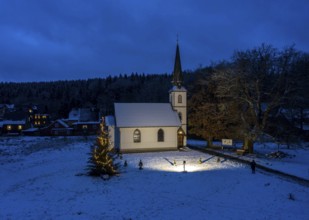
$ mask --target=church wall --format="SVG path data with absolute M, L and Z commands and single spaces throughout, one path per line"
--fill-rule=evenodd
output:
M 175 89 L 170 91 L 170 102 L 172 105 L 172 106 L 176 107 L 180 107 L 187 106 L 187 92 L 185 91 L 183 91 Z M 178 101 L 178 96 L 181 95 L 182 97 L 182 101 L 180 104 Z
M 120 151 L 145 151 L 150 150 L 148 151 L 159 150 L 176 150 L 177 148 L 177 132 L 178 128 L 176 127 L 145 127 L 143 128 L 119 128 L 120 146 Z M 137 143 L 136 144 L 133 140 L 133 134 L 136 129 L 139 129 L 141 133 L 141 142 Z M 158 131 L 160 128 L 163 129 L 164 133 L 164 142 L 158 142 Z
M 181 114 L 181 118 L 182 128 L 185 132 L 187 136 L 187 94 L 186 90 L 182 90 L 185 88 L 177 89 L 179 88 L 172 88 L 174 89 L 170 90 L 170 102 L 174 110 Z M 185 135 L 184 140 L 184 146 L 188 145 L 187 144 L 187 138 Z M 179 95 L 181 95 L 181 100 L 179 100 Z
M 115 147 L 116 143 L 115 142 L 115 127 L 113 126 L 108 126 L 108 129 L 109 139 L 111 143 L 111 146 L 114 147 Z

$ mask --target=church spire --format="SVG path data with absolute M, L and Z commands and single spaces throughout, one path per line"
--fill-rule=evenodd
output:
M 173 74 L 172 83 L 173 85 L 178 87 L 179 89 L 182 85 L 183 81 L 182 69 L 181 66 L 180 55 L 178 42 L 178 38 L 177 41 L 176 52 L 175 61 Z

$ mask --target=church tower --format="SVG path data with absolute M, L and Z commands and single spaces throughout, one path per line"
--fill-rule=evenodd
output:
M 173 88 L 169 91 L 169 100 L 171 104 L 174 111 L 177 111 L 178 114 L 181 122 L 181 127 L 178 131 L 177 137 L 178 143 L 178 148 L 180 148 L 186 146 L 187 137 L 186 139 L 187 131 L 187 91 L 183 86 L 183 77 L 181 65 L 180 55 L 178 42 L 177 41 L 174 69 L 172 79 Z

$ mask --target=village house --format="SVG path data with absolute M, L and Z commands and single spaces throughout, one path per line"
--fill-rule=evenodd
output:
M 27 117 L 28 122 L 32 125 L 30 126 L 33 127 L 39 128 L 44 127 L 50 124 L 51 120 L 50 119 L 50 115 L 46 113 L 42 113 L 42 112 L 38 110 L 37 106 L 32 106 L 27 109 L 28 113 L 28 119 Z
M 73 135 L 73 128 L 72 128 L 66 123 L 63 120 L 59 119 L 53 122 L 49 125 L 43 128 L 39 129 L 39 134 L 43 136 L 66 136 Z
M 0 127 L 1 131 L 0 133 L 3 135 L 20 135 L 24 129 L 28 127 L 27 120 L 27 113 L 22 110 L 17 110 L 14 105 L 2 105 L 2 109 L 1 110 L 3 114 L 2 118 L 0 122 Z
M 74 108 L 69 112 L 69 116 L 68 118 L 63 120 L 65 122 L 71 127 L 74 129 L 74 134 L 77 135 L 94 135 L 98 134 L 99 129 L 100 125 L 99 118 L 99 114 L 97 110 L 92 108 Z
M 0 122 L 0 130 L 1 130 L 0 134 L 9 135 L 20 135 L 25 127 L 26 126 L 26 122 L 23 120 L 17 121 L 5 120 Z

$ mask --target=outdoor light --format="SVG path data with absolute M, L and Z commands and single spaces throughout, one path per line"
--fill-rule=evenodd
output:
M 139 169 L 142 170 L 143 169 L 143 165 L 142 160 L 140 160 L 138 166 L 139 164 Z

